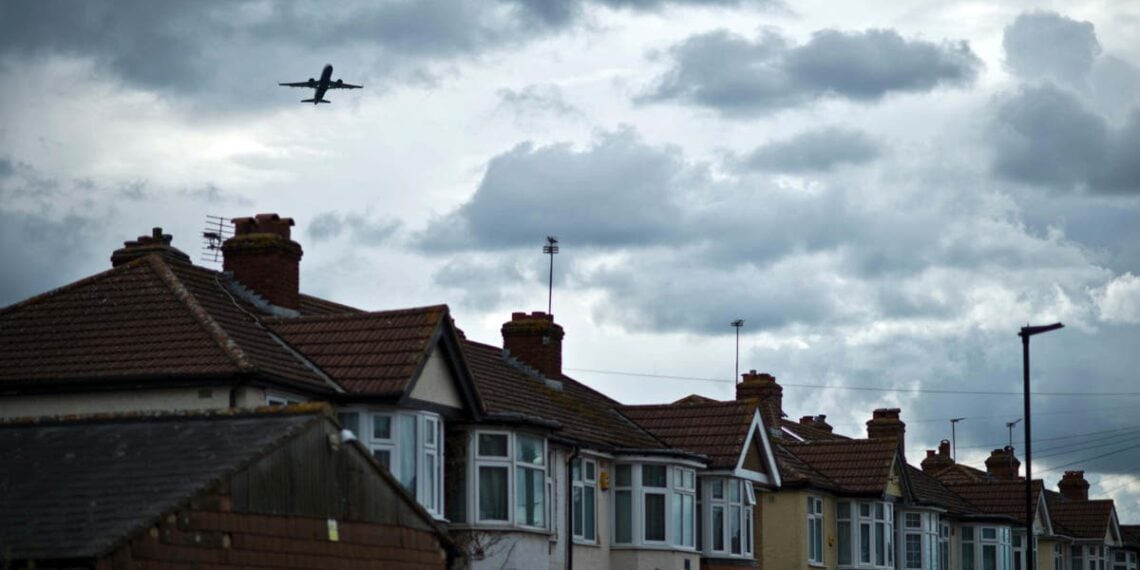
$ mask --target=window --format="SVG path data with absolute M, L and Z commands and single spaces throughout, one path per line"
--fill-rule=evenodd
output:
M 809 564 L 823 565 L 823 501 L 820 497 L 807 496 L 808 554 L 808 560 Z
M 939 544 L 939 570 L 950 570 L 950 525 L 946 522 L 940 523 Z M 1058 566 L 1056 570 L 1061 570 Z
M 836 528 L 839 565 L 850 568 L 894 568 L 893 540 L 894 528 L 894 511 L 892 503 L 881 501 L 838 501 L 837 506 L 837 521 Z
M 670 546 L 691 549 L 695 547 L 696 541 L 694 524 L 695 514 L 696 477 L 693 469 L 686 467 L 654 463 L 620 464 L 615 466 L 614 503 L 614 544 L 640 544 Z
M 294 396 L 287 395 L 266 393 L 266 405 L 273 407 L 300 404 L 304 402 L 302 399 Z
M 900 514 L 902 525 L 900 536 L 902 541 L 903 568 L 910 570 L 938 570 L 942 554 L 939 519 L 937 513 L 927 512 L 906 512 Z
M 962 538 L 962 570 L 1013 570 L 1012 534 L 1009 526 L 998 527 L 973 525 L 974 526 L 963 526 L 961 530 Z
M 1064 570 L 1065 551 L 1066 545 L 1059 543 L 1054 543 L 1053 554 L 1054 566 L 1052 567 L 1056 570 Z
M 750 481 L 730 477 L 702 477 L 702 485 L 705 489 L 702 504 L 707 505 L 702 514 L 702 532 L 707 534 L 707 539 L 703 545 L 704 552 L 709 556 L 751 558 L 753 553 L 754 512 L 755 494 Z
M 1107 548 L 1099 545 L 1072 545 L 1072 568 L 1075 570 L 1105 570 L 1108 551 L 1107 553 Z
M 525 527 L 546 528 L 546 442 L 542 437 L 504 432 L 476 432 L 473 439 L 474 449 L 474 471 L 476 475 L 476 522 L 511 524 Z
M 351 430 L 376 459 L 389 470 L 429 513 L 441 518 L 444 508 L 443 481 L 443 423 L 438 415 L 428 412 L 399 411 L 381 412 L 370 412 L 366 410 L 347 409 L 338 412 L 338 418 L 345 429 Z
M 593 543 L 597 540 L 596 531 L 597 463 L 591 459 L 580 459 L 575 461 L 572 467 L 573 497 L 573 535 L 576 540 Z

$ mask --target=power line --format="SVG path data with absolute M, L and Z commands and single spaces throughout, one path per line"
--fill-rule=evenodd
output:
M 1062 468 L 1084 463 L 1122 453 L 1133 449 L 1140 448 L 1140 444 L 1135 444 L 1130 446 L 1094 456 L 1085 458 L 1075 461 L 1055 466 L 1049 468 L 1041 471 L 1039 473 L 1051 472 Z
M 1129 427 L 1107 429 L 1090 432 L 1043 438 L 1034 438 L 1038 441 L 1055 441 L 1069 439 L 1120 432 L 1126 432 L 1136 430 L 1140 430 L 1140 426 L 1127 426 Z M 1001 443 L 995 443 L 993 444 L 988 444 L 968 446 L 963 446 L 962 449 L 974 449 L 989 448 L 1002 445 Z M 1024 442 L 1016 441 L 1017 445 Z
M 1093 408 L 1066 410 L 1056 410 L 1041 412 L 1034 412 L 1034 417 L 1045 415 L 1075 414 L 1079 413 L 1108 411 L 1119 410 L 1131 410 L 1140 409 L 1140 406 L 1131 405 L 1129 406 L 1121 406 L 1098 408 Z M 1020 410 L 1006 414 L 983 416 L 964 416 L 963 419 L 973 420 L 986 419 L 1006 419 L 1022 412 Z M 944 422 L 952 420 L 954 418 L 937 418 L 935 419 L 911 419 L 907 420 L 907 424 L 922 423 L 933 423 Z
M 1089 449 L 1096 449 L 1137 440 L 1140 434 L 1131 433 L 1127 434 L 1119 434 L 1104 438 L 1100 438 L 1087 442 L 1081 442 L 1066 444 L 1046 449 L 1055 452 L 1042 455 L 1038 455 L 1035 459 L 1041 459 L 1049 457 L 1068 455 Z M 1124 441 L 1118 440 L 1122 436 L 1128 436 Z M 1094 443 L 1094 442 L 1105 441 L 1102 443 Z M 1063 449 L 1068 451 L 1059 451 Z
M 1021 391 L 954 390 L 946 389 L 916 388 L 889 388 L 825 384 L 782 383 L 781 386 L 820 389 L 909 393 L 953 394 L 968 395 L 997 395 L 1024 396 Z M 582 368 L 566 368 L 565 370 L 572 371 L 613 375 L 687 381 L 695 381 L 725 383 L 729 383 L 733 381 L 723 379 L 668 375 Z M 1140 396 L 1140 392 L 1041 392 L 1035 391 L 1032 396 L 1099 397 Z

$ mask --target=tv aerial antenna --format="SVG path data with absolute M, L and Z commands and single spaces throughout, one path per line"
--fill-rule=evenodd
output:
M 229 218 L 215 215 L 206 215 L 205 228 L 202 233 L 203 245 L 200 258 L 202 262 L 217 263 L 222 262 L 222 244 L 235 234 Z

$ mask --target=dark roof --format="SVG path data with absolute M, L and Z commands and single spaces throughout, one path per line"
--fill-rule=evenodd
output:
M 884 493 L 895 461 L 898 445 L 894 439 L 852 439 L 848 440 L 818 441 L 803 443 L 786 442 L 781 446 L 799 461 L 794 463 L 786 460 L 781 465 L 782 478 L 785 484 L 794 483 L 818 486 L 820 476 L 831 485 L 823 487 L 842 493 L 867 495 Z
M 756 412 L 755 401 L 712 401 L 704 402 L 694 399 L 687 399 L 679 403 L 663 405 L 624 406 L 620 408 L 622 413 L 672 447 L 708 456 L 711 469 L 731 469 L 737 466 Z
M 1113 500 L 1099 500 L 1073 501 L 1061 500 L 1050 503 L 1049 507 L 1055 524 L 1059 524 L 1066 535 L 1078 539 L 1089 539 L 1100 540 L 1107 536 L 1111 524 L 1114 505 Z
M 773 447 L 783 486 L 790 487 L 805 486 L 828 491 L 841 492 L 838 484 L 815 469 L 792 452 L 785 445 L 778 444 Z
M 939 506 L 945 508 L 949 513 L 959 515 L 976 513 L 981 511 L 970 502 L 918 468 L 908 464 L 907 469 L 908 478 L 911 484 L 911 488 L 917 502 L 921 504 Z
M 987 471 L 980 470 L 960 463 L 956 463 L 932 474 L 932 476 L 945 484 L 954 483 L 965 483 L 995 480 Z
M 1119 525 L 1124 545 L 1134 549 L 1140 549 L 1140 525 Z
M 85 421 L 0 423 L 0 448 L 6 451 L 0 465 L 0 541 L 8 558 L 77 558 L 103 555 L 122 539 L 208 487 L 217 480 L 272 450 L 277 445 L 325 416 L 322 412 L 275 414 L 147 416 Z
M 1026 521 L 1025 508 L 1025 480 L 1005 480 L 991 479 L 982 481 L 942 481 L 946 487 L 963 498 L 983 513 L 1011 518 L 1024 525 Z M 1039 480 L 1034 480 L 1032 486 L 1032 500 L 1036 506 L 1044 484 Z
M 395 397 L 403 394 L 418 369 L 427 358 L 442 322 L 448 319 L 448 308 L 444 305 L 388 311 L 272 319 L 268 321 L 270 328 L 350 393 Z
M 667 449 L 663 443 L 619 412 L 620 404 L 598 392 L 566 376 L 555 380 L 561 384 L 561 388 L 549 387 L 543 378 L 505 356 L 501 348 L 466 340 L 462 344 L 465 357 L 480 397 L 488 413 L 515 414 L 551 420 L 560 424 L 559 435 L 576 441 L 614 448 L 641 449 Z
M 256 321 L 257 308 L 231 293 L 226 286 L 227 277 L 218 272 L 150 254 L 120 266 L 0 310 L 0 383 L 126 379 L 160 376 L 164 382 L 187 378 L 250 374 L 326 390 L 332 386 Z M 328 311 L 334 306 L 309 297 L 302 305 Z

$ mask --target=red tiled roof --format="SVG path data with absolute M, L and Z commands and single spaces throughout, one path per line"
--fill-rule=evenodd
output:
M 713 469 L 731 469 L 736 467 L 741 456 L 756 409 L 755 401 L 730 401 L 722 402 L 711 400 L 704 402 L 687 400 L 682 403 L 662 405 L 624 406 L 620 408 L 621 412 L 672 447 L 708 456 L 711 463 L 709 467 Z
M 986 472 L 963 464 L 956 464 L 947 467 L 940 471 L 931 474 L 932 476 L 945 484 L 958 483 L 968 483 L 992 480 L 992 476 Z
M 810 472 L 803 472 L 802 466 L 789 462 L 781 463 L 781 474 L 785 483 L 816 484 L 815 479 L 822 477 L 833 485 L 838 492 L 856 494 L 880 494 L 885 492 L 898 447 L 894 439 L 852 439 L 848 440 L 820 441 L 805 443 L 786 443 L 781 446 L 808 468 Z M 787 474 L 784 469 L 785 463 L 791 468 Z
M 584 442 L 619 448 L 652 449 L 666 449 L 661 442 L 617 411 L 619 403 L 568 377 L 557 379 L 562 385 L 561 389 L 549 387 L 540 379 L 528 374 L 505 359 L 501 348 L 470 341 L 462 341 L 463 349 L 478 392 L 488 412 L 495 413 L 518 413 L 555 421 L 561 424 L 560 435 Z
M 982 513 L 1010 517 L 1024 525 L 1026 521 L 1025 510 L 1025 480 L 1005 480 L 989 479 L 991 480 L 965 482 L 943 481 L 946 487 L 979 509 Z M 1042 490 L 1044 484 L 1039 480 L 1034 480 L 1032 486 L 1032 499 L 1037 506 L 1038 497 Z
M 271 329 L 348 391 L 357 394 L 395 397 L 403 394 L 416 371 L 427 358 L 442 321 L 449 313 L 445 304 L 426 307 L 388 311 L 272 319 L 267 321 Z
M 1049 506 L 1054 523 L 1060 525 L 1067 536 L 1079 539 L 1102 539 L 1107 536 L 1110 527 L 1114 505 L 1112 500 L 1071 501 L 1061 500 L 1053 502 Z
M 921 470 L 908 464 L 907 471 L 912 490 L 917 500 L 921 503 L 933 504 L 944 507 L 950 514 L 966 514 L 979 512 L 979 509 L 964 498 Z
M 224 287 L 220 273 L 150 254 L 110 270 L 0 310 L 0 383 L 105 379 L 159 376 L 166 378 L 257 373 L 278 379 L 329 389 L 327 381 L 292 354 L 254 320 L 255 307 L 233 297 Z

